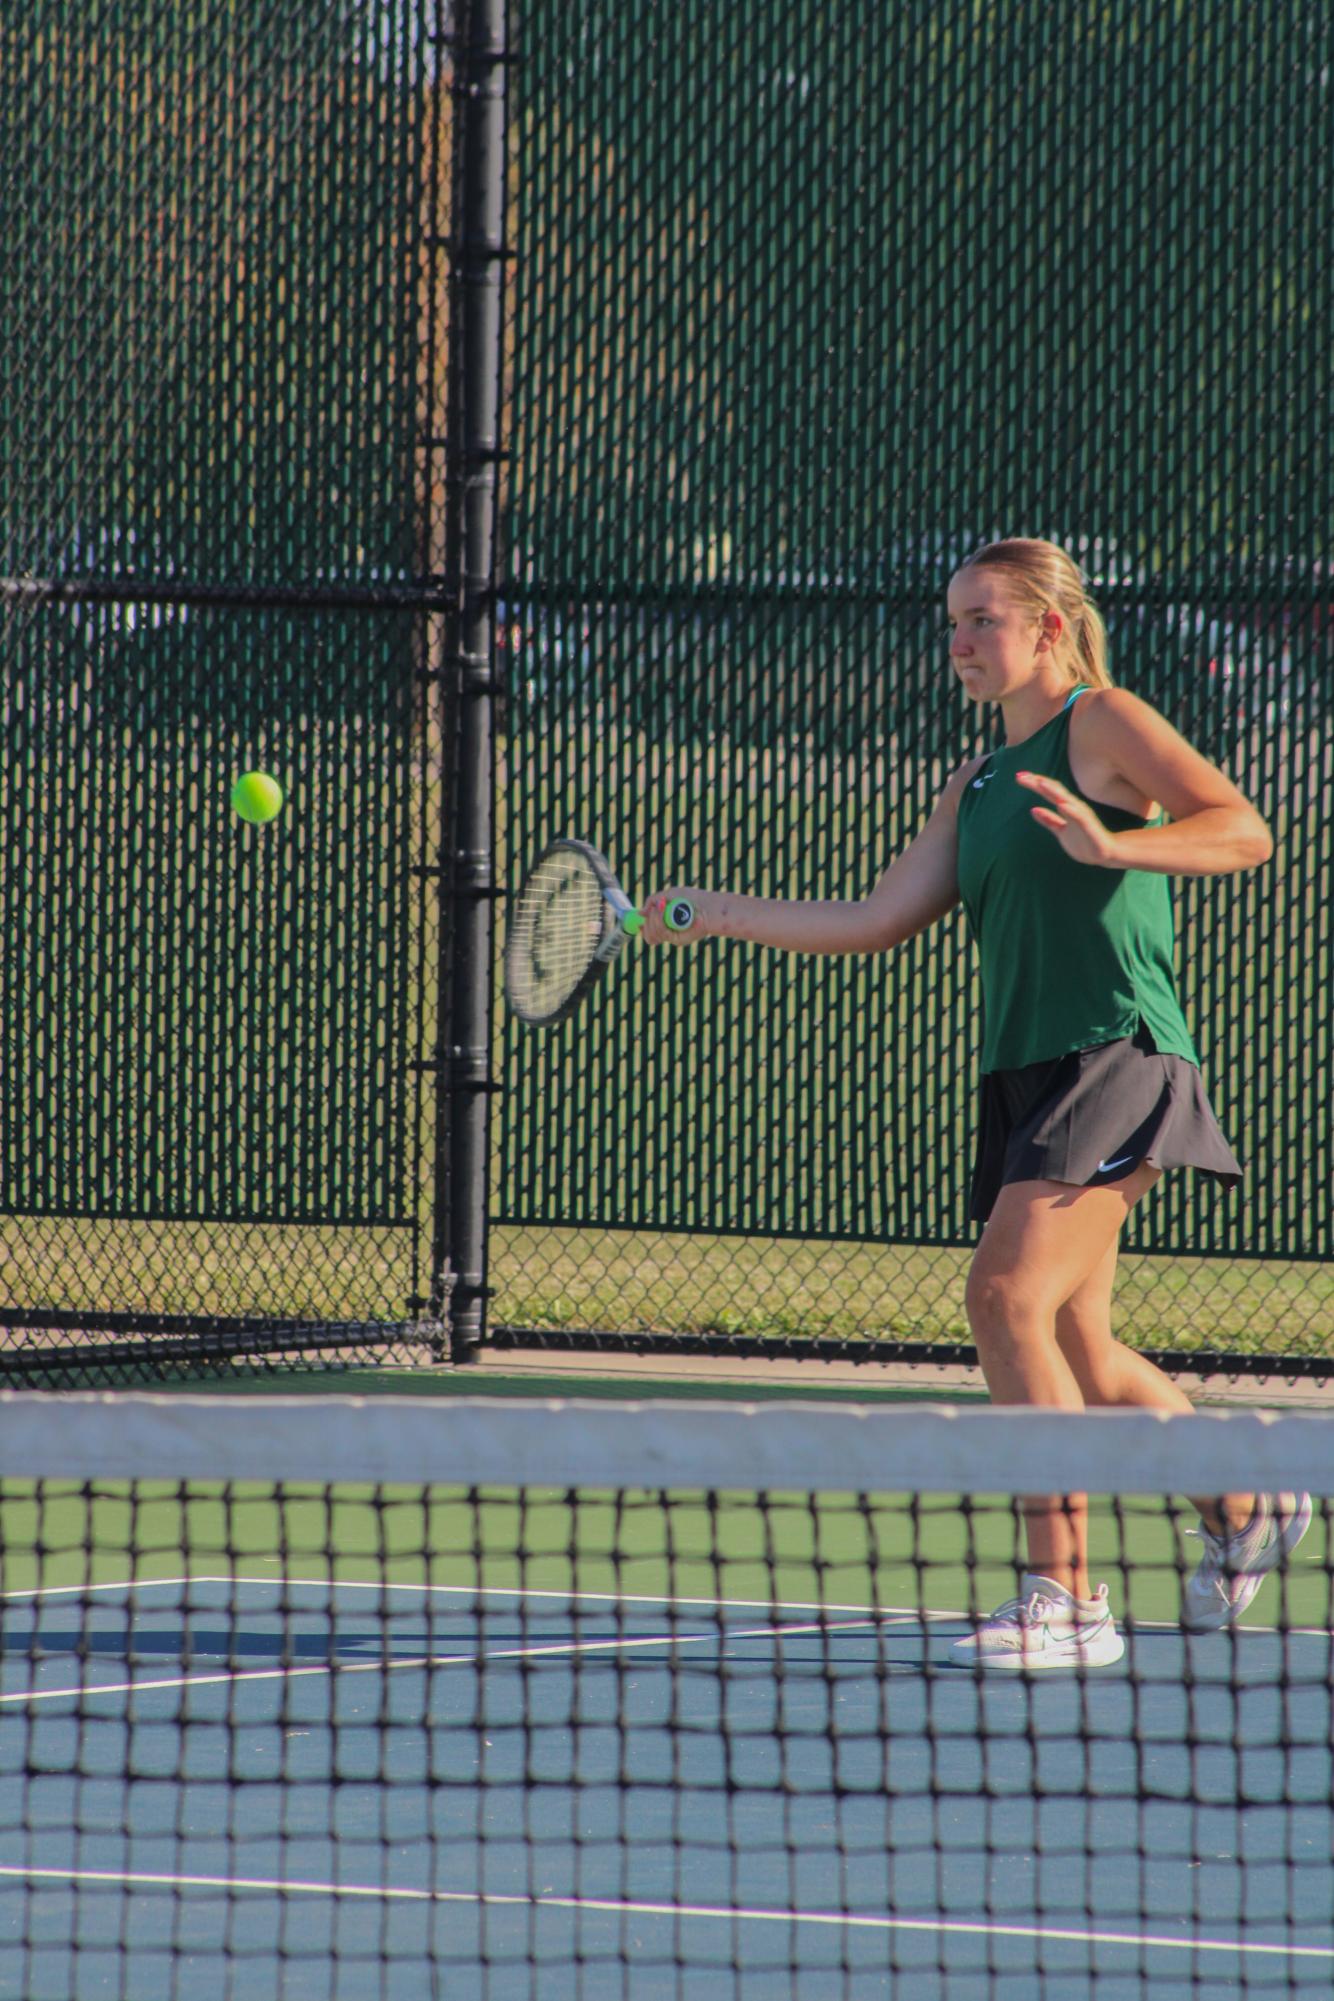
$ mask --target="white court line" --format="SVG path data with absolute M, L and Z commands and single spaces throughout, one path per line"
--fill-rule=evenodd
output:
M 405 1591 L 464 1598 L 547 1599 L 563 1603 L 580 1602 L 752 1610 L 835 1612 L 871 1618 L 886 1616 L 946 1619 L 966 1616 L 959 1613 L 929 1611 L 923 1608 L 883 1608 L 881 1613 L 863 1605 L 830 1604 L 822 1606 L 813 1601 L 753 1600 L 539 1589 L 525 1586 L 434 1585 L 410 1580 L 373 1580 L 230 1575 L 196 1575 L 191 1577 L 130 1579 L 95 1584 L 36 1587 L 0 1592 L 0 1600 L 66 1596 L 78 1598 L 90 1593 L 120 1591 L 128 1596 L 166 1588 L 179 1589 L 192 1585 L 233 1585 L 330 1590 Z
M 404 1902 L 527 1908 L 738 1922 L 796 1924 L 853 1929 L 1018 1938 L 1191 1952 L 1239 1953 L 1334 1962 L 1334 1946 L 1305 1946 L 1239 1939 L 1184 1938 L 1153 1934 L 946 1918 L 901 1918 L 890 1915 L 751 1908 L 563 1896 L 510 1894 L 288 1880 L 0 1865 L 0 1880 L 49 1881 L 150 1888 L 195 1889 Z
M 963 1610 L 889 1606 L 878 1608 L 840 1604 L 821 1607 L 813 1601 L 785 1601 L 658 1597 L 641 1594 L 546 1590 L 521 1586 L 446 1586 L 404 1581 L 209 1575 L 67 1586 L 36 1587 L 0 1592 L 0 1603 L 63 1596 L 81 1599 L 93 1592 L 122 1592 L 127 1604 L 149 1591 L 207 1585 L 354 1591 L 410 1591 L 465 1599 L 498 1598 L 519 1602 L 535 1599 L 559 1602 L 751 1611 L 836 1613 L 850 1616 L 835 1623 L 825 1619 L 799 1631 L 842 1630 L 857 1623 L 872 1626 L 967 1622 L 976 1615 Z M 1229 1638 L 1291 1637 L 1334 1638 L 1329 1627 L 1246 1625 L 1224 1629 Z M 193 1685 L 197 1682 L 271 1678 L 267 1671 L 175 1681 L 108 1685 L 108 1692 L 121 1692 L 127 1688 Z M 1142 1633 L 1174 1633 L 1194 1642 L 1219 1638 L 1219 1634 L 1189 1634 L 1175 1621 L 1136 1620 L 1128 1628 Z M 396 1663 L 401 1666 L 458 1665 L 466 1657 L 424 1658 Z M 241 1616 L 264 1617 L 276 1610 L 301 1611 L 302 1607 L 239 1608 Z M 226 1605 L 168 1608 L 218 1614 L 239 1609 Z M 626 1644 L 669 1644 L 671 1635 Z M 778 1636 L 789 1628 L 773 1627 L 764 1630 Z M 367 1671 L 380 1664 L 362 1664 L 357 1671 Z M 291 1671 L 306 1674 L 322 1672 L 313 1668 Z M 727 1637 L 758 1637 L 757 1631 Z M 507 1653 L 473 1658 L 510 1658 Z M 0 1695 L 0 1704 L 19 1698 Z M 684 1636 L 697 1643 L 707 1636 Z
M 181 1589 L 195 1584 L 342 1591 L 407 1592 L 456 1597 L 469 1601 L 484 1598 L 553 1600 L 562 1603 L 596 1603 L 741 1610 L 804 1611 L 846 1614 L 869 1623 L 964 1623 L 975 1615 L 961 1609 L 833 1604 L 821 1607 L 814 1601 L 746 1600 L 550 1590 L 521 1586 L 434 1585 L 408 1580 L 368 1580 L 230 1575 L 209 1575 L 161 1579 L 125 1580 L 86 1585 L 39 1587 L 0 1592 L 0 1601 L 66 1596 L 80 1598 L 92 1592 L 122 1592 L 128 1600 L 152 1590 Z M 1330 1627 L 1262 1626 L 1249 1623 L 1224 1630 L 1236 1637 L 1282 1636 L 1334 1638 Z M 1186 1635 L 1179 1622 L 1167 1620 L 1134 1620 L 1132 1631 L 1178 1633 L 1195 1640 L 1217 1638 L 1216 1634 Z M 253 1616 L 265 1616 L 275 1609 L 302 1608 L 249 1608 Z M 192 1608 L 206 1612 L 236 1609 L 224 1606 Z M 1296 1559 L 1317 1564 L 1322 1558 Z
M 865 1618 L 739 1629 L 717 1628 L 702 1634 L 667 1633 L 633 1638 L 614 1636 L 599 1640 L 554 1642 L 541 1645 L 489 1650 L 479 1654 L 431 1655 L 344 1662 L 156 1678 L 104 1684 L 83 1683 L 47 1690 L 23 1690 L 0 1694 L 0 1705 L 17 1705 L 64 1699 L 85 1699 L 125 1693 L 308 1678 L 429 1668 L 484 1667 L 496 1661 L 567 1657 L 596 1652 L 619 1652 L 665 1647 L 670 1649 L 753 1638 L 764 1639 L 857 1630 L 884 1622 Z

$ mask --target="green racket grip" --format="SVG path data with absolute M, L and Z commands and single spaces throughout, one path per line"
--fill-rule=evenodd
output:
M 687 898 L 675 898 L 663 910 L 663 921 L 668 930 L 681 932 L 690 929 L 695 919 L 694 907 Z M 643 929 L 645 921 L 644 914 L 633 909 L 622 914 L 619 920 L 620 928 L 627 936 L 633 936 Z

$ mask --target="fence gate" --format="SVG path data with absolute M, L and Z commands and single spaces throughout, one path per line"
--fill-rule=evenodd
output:
M 450 216 L 453 63 L 450 10 L 412 0 L 248 0 L 223 8 L 124 0 L 90 10 L 33 0 L 0 29 L 6 230 L 0 265 L 0 552 L 4 729 L 0 971 L 0 1337 L 5 1365 L 56 1369 L 105 1362 L 324 1350 L 371 1357 L 443 1354 L 449 1294 L 449 1066 L 444 1056 L 455 839 L 460 591 L 445 450 L 448 301 L 460 254 Z M 287 801 L 272 824 L 247 826 L 228 805 L 234 778 L 256 768 L 278 779 Z

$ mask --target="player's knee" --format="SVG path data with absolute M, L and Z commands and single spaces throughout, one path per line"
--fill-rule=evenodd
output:
M 1051 1330 L 1051 1308 L 1028 1278 L 1014 1271 L 991 1269 L 979 1260 L 970 1271 L 965 1290 L 965 1309 L 975 1340 L 994 1342 L 1027 1339 Z
M 1078 1314 L 1065 1307 L 1056 1315 L 1056 1335 L 1058 1343 L 1088 1401 L 1100 1403 L 1116 1401 L 1119 1391 L 1120 1353 L 1105 1314 Z

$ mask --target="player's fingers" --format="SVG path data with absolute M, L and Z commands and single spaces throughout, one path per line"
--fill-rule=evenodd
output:
M 673 887 L 653 894 L 643 905 L 645 923 L 642 938 L 650 944 L 683 944 L 694 942 L 688 931 L 670 927 L 665 920 L 668 907 L 679 906 L 686 900 L 694 905 L 700 892 Z
M 1076 820 L 1091 816 L 1091 810 L 1085 802 L 1069 791 L 1058 782 L 1036 774 L 1019 774 L 1020 780 L 1026 782 L 1026 789 L 1038 793 L 1045 803 L 1046 807 L 1060 812 L 1068 818 Z
M 1030 789 L 1039 790 L 1046 803 L 1045 807 L 1032 808 L 1033 816 L 1049 827 L 1072 824 L 1092 834 L 1101 826 L 1091 807 L 1055 781 L 1029 774 L 1035 780 Z
M 657 892 L 645 901 L 642 907 L 645 922 L 640 941 L 658 946 L 667 941 L 669 935 L 663 920 L 663 913 L 666 903 L 666 892 Z

